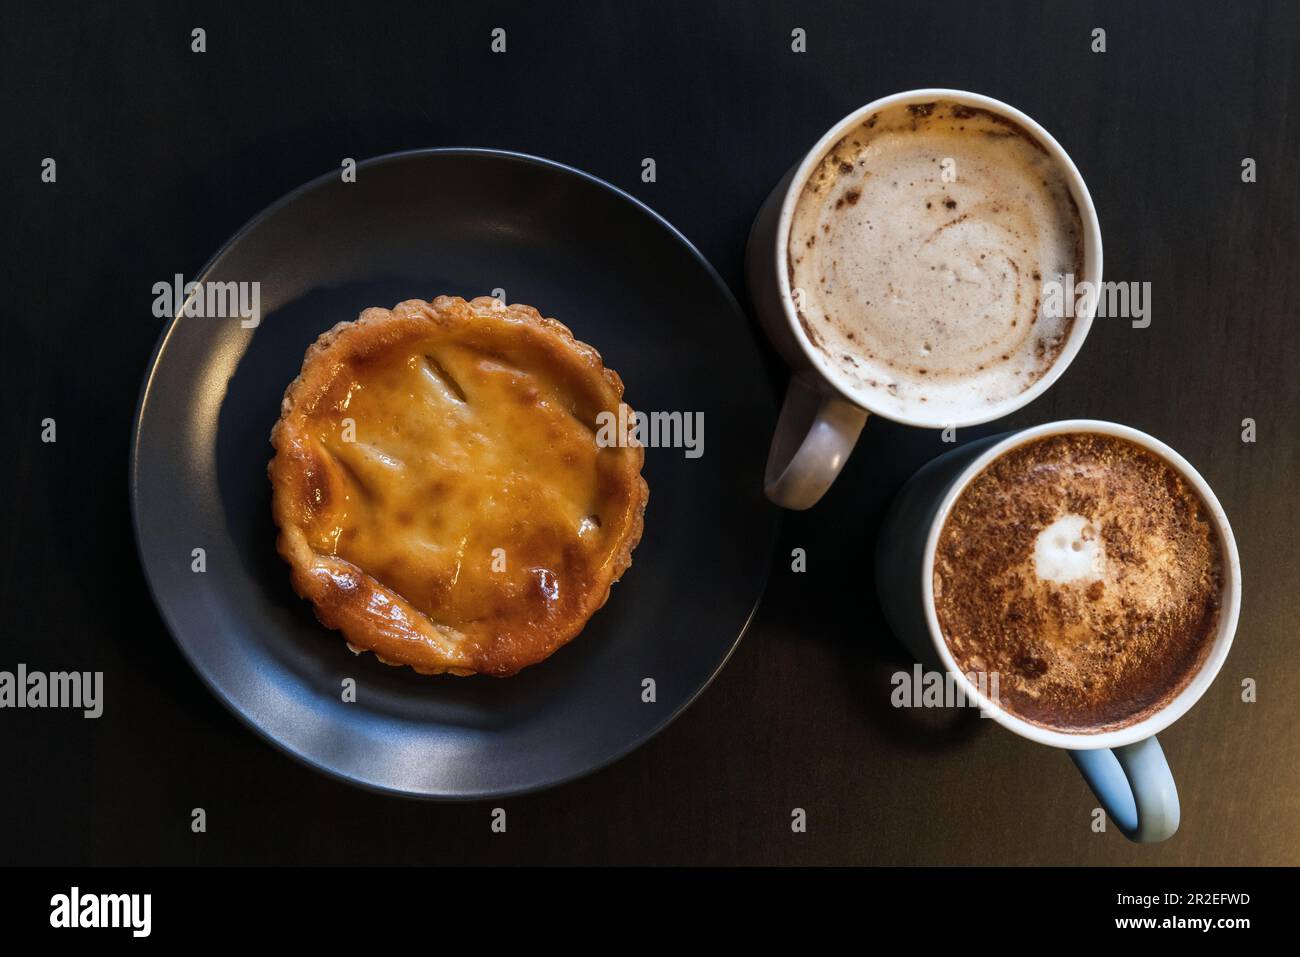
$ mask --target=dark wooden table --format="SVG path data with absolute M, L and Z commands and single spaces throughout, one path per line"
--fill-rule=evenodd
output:
M 105 671 L 109 707 L 97 722 L 66 712 L 0 711 L 0 816 L 8 823 L 0 863 L 465 862 L 1204 864 L 1300 863 L 1297 431 L 1300 427 L 1300 15 L 1295 5 L 1248 3 L 905 3 L 607 4 L 547 10 L 540 4 L 360 4 L 324 11 L 35 6 L 8 16 L 0 37 L 4 235 L 4 446 L 0 666 Z M 486 145 L 540 154 L 593 172 L 640 197 L 684 231 L 742 296 L 742 247 L 754 210 L 776 179 L 839 116 L 880 95 L 926 85 L 990 93 L 1023 109 L 1055 134 L 1087 178 L 1103 224 L 1107 279 L 1152 283 L 1151 326 L 1099 319 L 1081 355 L 1049 394 L 1008 420 L 961 432 L 961 439 L 1070 416 L 1114 419 L 1153 433 L 1186 454 L 1216 490 L 1234 525 L 1245 569 L 1245 599 L 1236 645 L 1219 679 L 1197 707 L 1161 737 L 1183 796 L 1183 829 L 1166 845 L 1142 848 L 1090 829 L 1093 800 L 1066 757 L 968 716 L 891 709 L 889 675 L 909 660 L 882 624 L 872 585 L 872 542 L 884 506 L 908 474 L 943 449 L 938 436 L 872 419 L 844 475 L 818 509 L 787 518 L 770 585 L 752 628 L 722 676 L 678 722 L 637 753 L 580 782 L 508 803 L 509 834 L 489 831 L 490 804 L 433 805 L 375 796 L 323 778 L 263 744 L 217 703 L 183 661 L 156 614 L 138 568 L 127 509 L 126 460 L 133 403 L 160 324 L 151 314 L 153 282 L 196 270 L 229 235 L 270 201 L 349 157 L 434 145 Z M 190 833 L 190 809 L 207 810 L 208 833 Z M 489 52 L 492 28 L 507 29 L 507 54 Z M 793 547 L 807 549 L 808 573 L 789 571 Z M 57 419 L 57 444 L 39 441 L 43 418 Z M 42 158 L 57 159 L 57 183 L 40 182 Z M 807 809 L 808 833 L 791 833 L 794 807 Z M 192 28 L 206 29 L 207 53 L 191 53 Z M 641 182 L 642 158 L 656 159 L 657 182 Z M 793 29 L 806 30 L 807 53 L 791 52 Z M 1257 703 L 1240 700 L 1245 678 L 1258 683 Z M 1257 161 L 1257 182 L 1242 182 L 1245 157 Z M 1092 52 L 1094 28 L 1106 30 L 1106 53 Z M 787 373 L 768 353 L 774 391 Z M 1242 442 L 1244 419 L 1256 421 L 1257 442 Z

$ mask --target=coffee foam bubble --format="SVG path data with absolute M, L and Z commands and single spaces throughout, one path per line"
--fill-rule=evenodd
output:
M 1106 567 L 1104 548 L 1097 529 L 1086 517 L 1068 513 L 1044 528 L 1036 538 L 1034 548 L 1034 571 L 1039 579 L 1057 584 L 1098 581 L 1105 577 Z
M 870 394 L 872 406 L 958 418 L 1021 394 L 1047 371 L 1068 339 L 1073 318 L 1044 316 L 1040 303 L 1043 283 L 1083 273 L 1081 223 L 1064 170 L 1025 129 L 993 113 L 948 102 L 888 108 L 872 116 L 840 140 L 815 168 L 796 203 L 789 238 L 788 270 L 801 322 L 810 341 L 854 388 Z

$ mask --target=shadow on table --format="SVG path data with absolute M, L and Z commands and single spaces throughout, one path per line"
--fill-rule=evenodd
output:
M 787 513 L 765 608 L 782 632 L 803 641 L 833 645 L 843 657 L 841 672 L 866 721 L 903 745 L 923 750 L 941 750 L 959 745 L 977 735 L 984 725 L 976 708 L 897 708 L 891 702 L 893 674 L 900 671 L 910 672 L 915 662 L 883 618 L 875 587 L 874 550 L 879 525 L 894 496 L 910 476 L 926 462 L 954 447 L 942 442 L 938 430 L 913 429 L 872 416 L 844 470 L 824 499 L 808 511 Z M 958 436 L 962 443 L 1007 429 L 1005 423 L 960 429 Z M 793 548 L 805 549 L 809 571 L 805 574 L 790 574 L 790 556 Z

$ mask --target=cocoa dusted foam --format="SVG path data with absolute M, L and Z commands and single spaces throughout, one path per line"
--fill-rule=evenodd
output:
M 959 418 L 1022 394 L 1052 366 L 1070 334 L 1074 318 L 1043 315 L 1040 293 L 1045 282 L 1083 275 L 1082 225 L 1065 170 L 1025 128 L 997 114 L 951 101 L 894 106 L 876 113 L 845 135 L 815 167 L 796 203 L 788 244 L 788 272 L 800 321 L 809 339 L 856 388 L 869 392 L 874 407 L 904 412 L 922 403 L 927 412 Z
M 933 577 L 935 609 L 946 642 L 962 672 L 998 673 L 1000 706 L 1033 724 L 1066 732 L 1093 733 L 1125 727 L 1150 716 L 1183 690 L 1204 661 L 1217 634 L 1223 574 L 1219 537 L 1199 496 L 1166 461 L 1128 440 L 1098 433 L 1076 433 L 1034 440 L 1002 455 L 971 481 L 955 502 L 938 540 Z

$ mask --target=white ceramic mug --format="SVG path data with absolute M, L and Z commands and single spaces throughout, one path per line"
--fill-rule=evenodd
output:
M 1187 712 L 1210 686 L 1228 654 L 1238 621 L 1242 587 L 1239 555 L 1227 516 L 1208 484 L 1181 455 L 1155 438 L 1121 424 L 1090 420 L 1065 420 L 971 442 L 936 458 L 919 470 L 897 495 L 882 524 L 876 547 L 876 582 L 882 609 L 893 631 L 922 665 L 947 671 L 996 723 L 1032 741 L 1067 750 L 1115 823 L 1132 841 L 1163 841 L 1177 830 L 1180 814 L 1176 786 L 1155 735 Z M 998 458 L 1026 442 L 1051 435 L 1081 432 L 1118 436 L 1147 449 L 1175 468 L 1202 500 L 1218 534 L 1223 560 L 1223 585 L 1217 634 L 1207 656 L 1187 686 L 1160 710 L 1133 725 L 1100 733 L 1069 733 L 1035 725 L 1000 707 L 960 670 L 943 636 L 933 601 L 934 558 L 940 533 L 956 500 L 972 480 Z
M 1102 243 L 1097 215 L 1084 181 L 1069 156 L 1046 130 L 1025 114 L 1000 101 L 973 93 L 944 89 L 921 89 L 883 97 L 853 112 L 834 125 L 776 186 L 758 212 L 749 236 L 746 253 L 746 280 L 755 310 L 773 344 L 794 369 L 769 453 L 764 489 L 771 500 L 785 508 L 807 509 L 818 501 L 834 481 L 853 448 L 870 412 L 910 425 L 933 428 L 969 426 L 997 419 L 1027 404 L 1052 385 L 1079 350 L 1091 326 L 1095 305 L 1086 299 L 1076 316 L 1069 337 L 1051 368 L 1028 389 L 1000 403 L 974 405 L 964 417 L 936 413 L 917 402 L 904 413 L 873 408 L 873 395 L 851 383 L 833 361 L 810 343 L 798 319 L 791 292 L 787 248 L 794 209 L 805 182 L 825 155 L 843 136 L 873 113 L 892 106 L 945 100 L 980 108 L 1010 119 L 1034 136 L 1063 170 L 1080 215 L 1083 233 L 1084 280 L 1099 286 L 1102 273 Z

